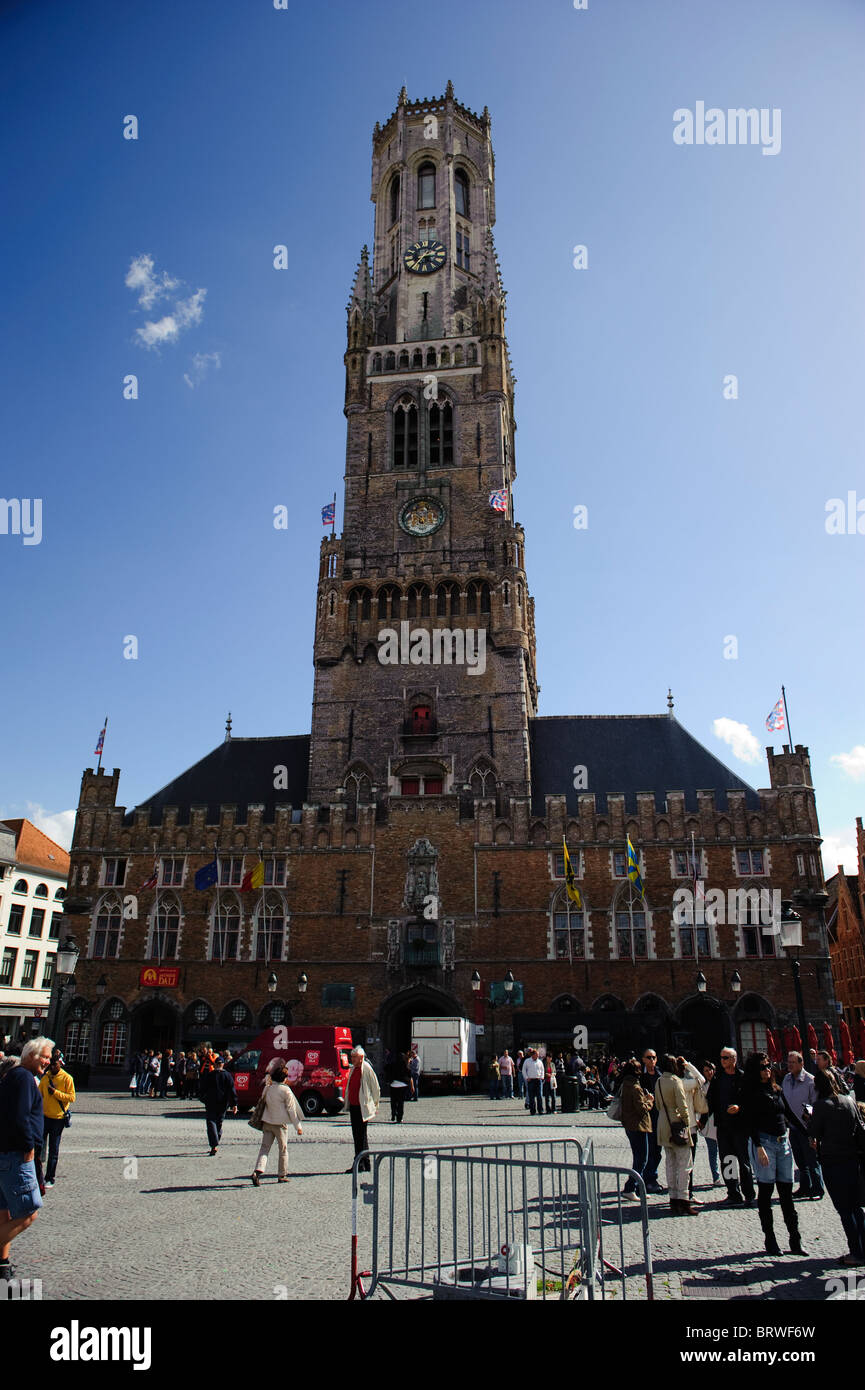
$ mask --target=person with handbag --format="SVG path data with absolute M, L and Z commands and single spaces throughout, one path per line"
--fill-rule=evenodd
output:
M 298 1136 L 302 1136 L 302 1113 L 291 1088 L 287 1083 L 287 1071 L 280 1061 L 271 1071 L 253 1118 L 256 1122 L 250 1121 L 254 1128 L 261 1127 L 262 1135 L 258 1154 L 251 1177 L 253 1184 L 258 1187 L 266 1169 L 268 1156 L 275 1138 L 279 1145 L 278 1182 L 283 1183 L 289 1181 L 287 1140 L 288 1124 L 293 1125 Z
M 556 1071 L 551 1058 L 548 1054 L 544 1060 L 544 1072 L 543 1095 L 547 1114 L 554 1114 L 556 1110 L 557 1078 Z
M 210 1145 L 209 1156 L 215 1156 L 222 1136 L 222 1125 L 227 1112 L 236 1113 L 238 1101 L 232 1076 L 224 1071 L 223 1059 L 218 1059 L 213 1069 L 201 1077 L 200 1096 L 205 1106 L 206 1125 L 208 1141 Z
M 72 1121 L 68 1109 L 76 1100 L 74 1083 L 70 1074 L 63 1069 L 61 1056 L 53 1056 L 48 1069 L 39 1081 L 39 1088 L 42 1098 L 44 1121 L 44 1136 L 47 1147 L 47 1159 L 44 1177 L 45 1188 L 54 1187 L 61 1139 L 64 1131 Z
M 632 1057 L 622 1066 L 620 1092 L 613 1100 L 611 1108 L 613 1116 L 618 1114 L 631 1148 L 632 1160 L 631 1169 L 642 1178 L 649 1160 L 649 1137 L 652 1132 L 651 1112 L 654 1106 L 654 1097 L 640 1086 L 640 1063 Z M 631 1200 L 640 1201 L 634 1176 L 629 1176 L 622 1191 L 624 1196 Z
M 667 1183 L 670 1209 L 674 1216 L 693 1216 L 699 1214 L 699 1209 L 690 1202 L 688 1195 L 688 1183 L 693 1161 L 693 1152 L 690 1129 L 691 1117 L 689 1113 L 685 1089 L 678 1073 L 677 1059 L 666 1053 L 661 1060 L 661 1073 L 654 1090 L 655 1103 L 658 1110 L 657 1142 L 665 1154 Z
M 696 1201 L 693 1196 L 693 1180 L 696 1150 L 699 1131 L 699 1118 L 707 1113 L 707 1106 L 702 1087 L 703 1078 L 695 1066 L 680 1055 L 676 1057 L 677 1067 L 677 1074 L 683 1085 L 689 1116 L 689 1128 L 692 1150 L 692 1157 L 688 1183 L 688 1200 L 693 1205 L 702 1207 L 703 1203 Z
M 751 1165 L 757 1184 L 757 1197 L 760 1223 L 765 1237 L 765 1249 L 768 1254 L 777 1256 L 781 1253 L 774 1235 L 772 1209 L 773 1187 L 777 1187 L 782 1214 L 790 1239 L 790 1253 L 801 1256 L 807 1253 L 802 1247 L 793 1195 L 793 1153 L 789 1136 L 790 1126 L 805 1129 L 792 1109 L 783 1090 L 776 1080 L 767 1054 L 753 1054 L 747 1059 L 741 1095 L 741 1108 L 751 1147 Z
M 818 1152 L 825 1187 L 841 1221 L 850 1250 L 841 1262 L 848 1267 L 857 1267 L 865 1263 L 865 1124 L 853 1096 L 841 1094 L 832 1070 L 818 1069 L 814 1074 L 814 1086 L 817 1096 L 808 1128 L 809 1139 Z

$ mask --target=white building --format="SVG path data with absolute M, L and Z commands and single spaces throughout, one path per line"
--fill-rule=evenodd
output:
M 69 870 L 69 854 L 27 819 L 13 819 L 0 823 L 0 1047 L 4 1038 L 18 1043 L 42 1031 L 46 1021 L 58 942 L 63 924 L 63 901 Z

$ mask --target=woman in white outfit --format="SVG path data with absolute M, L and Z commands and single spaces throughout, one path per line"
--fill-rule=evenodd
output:
M 685 1088 L 679 1076 L 676 1058 L 668 1054 L 661 1059 L 661 1076 L 655 1088 L 655 1103 L 658 1110 L 657 1142 L 664 1150 L 666 1158 L 666 1172 L 669 1194 L 670 1208 L 674 1216 L 697 1215 L 699 1209 L 688 1199 L 688 1180 L 692 1165 L 693 1152 L 690 1140 L 691 1115 L 688 1107 Z
M 270 1079 L 266 1084 L 262 1137 L 258 1155 L 251 1178 L 254 1185 L 259 1187 L 261 1175 L 265 1172 L 268 1155 L 275 1139 L 279 1142 L 278 1182 L 288 1182 L 288 1158 L 287 1139 L 288 1125 L 293 1124 L 298 1136 L 302 1135 L 302 1114 L 292 1091 L 286 1083 L 286 1070 L 280 1062 L 272 1071 Z
M 683 1085 L 688 1114 L 692 1153 L 688 1184 L 688 1201 L 695 1206 L 703 1206 L 693 1198 L 693 1173 L 699 1127 L 699 1118 L 706 1113 L 707 1109 L 703 1088 L 704 1079 L 698 1069 L 681 1055 L 676 1058 L 677 1073 Z

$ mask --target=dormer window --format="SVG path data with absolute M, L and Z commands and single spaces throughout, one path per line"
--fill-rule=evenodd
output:
M 436 172 L 434 163 L 428 162 L 421 166 L 418 172 L 418 209 L 430 209 L 436 207 Z

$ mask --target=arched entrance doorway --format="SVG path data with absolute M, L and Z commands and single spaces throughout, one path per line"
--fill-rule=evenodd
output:
M 730 1042 L 731 1031 L 729 1016 L 725 1007 L 720 1001 L 699 996 L 683 1003 L 679 1010 L 674 1039 L 676 1050 L 686 1055 L 698 1065 L 707 1058 L 717 1064 L 720 1050 Z
M 418 985 L 400 991 L 386 999 L 382 1004 L 379 1017 L 379 1034 L 384 1050 L 406 1052 L 410 1048 L 412 1019 L 419 1017 L 466 1017 L 465 1010 L 454 997 L 432 986 Z
M 143 1048 L 158 1051 L 171 1047 L 176 1049 L 179 1043 L 179 1015 L 166 1001 L 159 999 L 151 999 L 142 1004 L 133 1014 L 131 1030 L 131 1047 L 133 1052 Z

